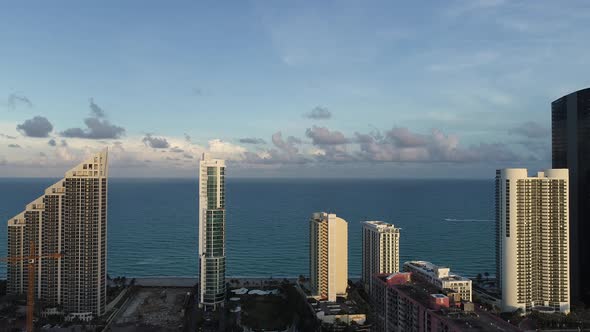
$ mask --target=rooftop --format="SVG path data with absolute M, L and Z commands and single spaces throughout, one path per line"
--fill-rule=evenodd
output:
M 364 222 L 360 222 L 366 227 L 381 232 L 399 232 L 400 229 L 395 227 L 393 224 L 381 221 L 362 221 Z
M 456 274 L 450 273 L 450 269 L 447 267 L 441 267 L 434 264 L 430 262 L 424 261 L 410 261 L 404 263 L 404 266 L 409 266 L 423 273 L 431 276 L 431 277 L 439 279 L 443 281 L 470 281 L 470 279 L 461 276 Z
M 476 313 L 467 313 L 458 308 L 445 308 L 438 310 L 428 309 L 435 315 L 441 317 L 451 322 L 463 331 L 520 331 L 518 328 L 485 311 L 476 310 Z M 428 308 L 432 297 L 438 298 L 446 296 L 440 293 L 437 289 L 428 283 L 419 280 L 401 285 L 396 285 L 390 286 L 395 288 L 406 296 L 412 299 L 424 307 Z
M 335 302 L 321 301 L 312 300 L 311 305 L 315 312 L 323 311 L 325 315 L 351 314 L 362 314 L 362 313 L 354 301 L 350 300 L 340 301 Z

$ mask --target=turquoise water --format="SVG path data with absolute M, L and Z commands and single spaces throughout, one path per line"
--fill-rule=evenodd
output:
M 493 180 L 293 180 L 227 179 L 227 262 L 228 276 L 295 276 L 308 273 L 308 219 L 313 211 L 326 211 L 336 213 L 349 222 L 349 274 L 354 277 L 360 275 L 361 255 L 360 220 L 384 220 L 402 228 L 400 251 L 401 261 L 419 259 L 450 266 L 452 270 L 470 276 L 479 273 L 494 271 L 494 229 L 493 214 L 494 195 Z M 195 276 L 197 272 L 197 180 L 179 179 L 115 179 L 109 181 L 108 234 L 108 273 L 113 276 Z M 25 205 L 43 193 L 43 189 L 53 183 L 53 179 L 0 179 L 0 220 L 4 221 L 22 211 Z M 0 256 L 6 256 L 6 227 L 0 227 Z M 5 265 L 0 265 L 0 276 L 5 276 Z

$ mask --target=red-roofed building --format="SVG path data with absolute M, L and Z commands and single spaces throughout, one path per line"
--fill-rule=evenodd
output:
M 371 301 L 375 312 L 374 331 L 381 332 L 439 332 L 480 331 L 519 331 L 517 327 L 513 326 L 486 312 L 473 313 L 473 309 L 464 311 L 454 302 L 454 306 L 450 306 L 451 302 L 449 296 L 441 294 L 442 290 L 435 287 L 421 278 L 413 279 L 412 273 L 398 273 L 390 275 L 384 274 L 374 275 L 372 286 Z
M 430 294 L 430 308 L 436 310 L 438 310 L 442 308 L 449 308 L 449 299 L 446 295 L 442 294 Z

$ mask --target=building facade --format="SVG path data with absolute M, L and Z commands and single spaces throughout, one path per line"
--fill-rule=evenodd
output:
M 330 214 L 323 212 L 313 213 L 310 223 L 310 280 L 312 296 L 316 297 L 319 299 L 335 302 L 338 296 L 346 296 L 348 281 L 348 226 L 345 220 L 336 216 L 336 214 Z
M 420 279 L 416 280 L 413 273 L 380 274 L 373 276 L 374 281 L 372 285 L 371 298 L 375 309 L 374 332 L 404 332 L 408 331 L 425 332 L 455 332 L 467 330 L 463 328 L 466 322 L 475 330 L 480 331 L 479 326 L 483 326 L 476 317 L 462 322 L 453 318 L 458 316 L 458 311 L 454 311 L 455 316 L 449 315 L 449 299 L 446 295 L 437 293 L 435 288 Z
M 64 178 L 46 189 L 44 195 L 27 205 L 25 211 L 8 220 L 8 256 L 29 256 L 31 243 L 35 244 L 37 254 L 41 255 L 46 254 L 61 253 L 63 257 L 56 259 L 39 259 L 36 266 L 35 297 L 42 300 L 43 305 L 47 308 L 63 307 L 63 311 L 72 318 L 77 317 L 85 321 L 104 314 L 106 305 L 107 243 L 107 202 L 108 154 L 106 149 L 94 155 L 66 173 Z M 9 265 L 7 270 L 8 292 L 15 294 L 25 293 L 28 288 L 26 261 Z
M 373 278 L 374 274 L 393 273 L 399 272 L 399 247 L 400 229 L 391 224 L 380 221 L 366 221 L 362 223 L 363 227 L 362 242 L 362 279 L 366 292 L 371 293 Z
M 552 104 L 552 168 L 557 169 L 565 168 L 569 169 L 570 254 L 570 275 L 572 300 L 581 300 L 590 304 L 590 277 L 590 241 L 586 241 L 590 236 L 590 87 L 570 94 L 556 100 Z
M 438 290 L 452 290 L 456 292 L 460 295 L 462 301 L 472 302 L 472 280 L 450 272 L 449 267 L 440 267 L 427 261 L 411 261 L 404 263 L 404 271 L 411 272 L 413 273 L 414 278 L 420 279 L 430 284 Z
M 225 252 L 225 220 L 226 216 L 225 203 L 225 161 L 216 159 L 210 159 L 204 153 L 200 162 L 199 181 L 199 263 L 200 279 L 199 306 L 206 309 L 216 309 L 224 305 L 226 289 L 225 278 L 226 265 Z
M 537 308 L 547 307 L 566 313 L 570 310 L 569 266 L 568 169 L 552 169 L 537 173 L 537 177 L 529 177 L 526 169 L 503 169 L 496 172 L 496 252 L 498 288 L 501 296 L 501 310 L 506 311 L 514 311 L 520 309 L 525 313 Z

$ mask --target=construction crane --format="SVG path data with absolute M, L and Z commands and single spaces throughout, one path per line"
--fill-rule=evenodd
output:
M 9 265 L 23 261 L 27 261 L 28 267 L 27 301 L 26 324 L 26 332 L 34 332 L 33 320 L 34 310 L 34 303 L 35 265 L 39 259 L 57 259 L 62 257 L 62 254 L 58 253 L 45 254 L 41 255 L 36 255 L 35 244 L 32 240 L 30 243 L 30 251 L 28 256 L 19 256 L 0 258 L 0 261 L 7 262 Z

